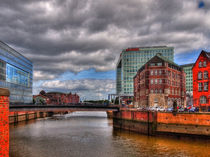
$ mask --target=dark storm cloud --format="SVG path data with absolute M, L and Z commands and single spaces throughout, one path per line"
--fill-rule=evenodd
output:
M 0 11 L 0 28 L 1 40 L 11 45 L 34 62 L 34 75 L 36 80 L 45 79 L 52 79 L 66 71 L 77 72 L 91 68 L 95 68 L 98 71 L 102 71 L 113 70 L 120 53 L 123 48 L 134 46 L 164 45 L 175 46 L 175 53 L 180 53 L 193 50 L 194 49 L 208 46 L 210 35 L 209 31 L 210 25 L 209 18 L 210 20 L 209 2 L 204 1 L 204 7 L 198 8 L 199 1 L 193 0 L 149 0 L 96 0 L 43 0 L 1 0 Z

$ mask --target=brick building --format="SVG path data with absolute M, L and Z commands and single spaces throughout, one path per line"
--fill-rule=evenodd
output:
M 150 107 L 150 108 L 154 107 L 167 108 L 172 107 L 174 101 L 176 100 L 178 106 L 185 106 L 186 104 L 186 99 L 185 78 L 185 74 L 182 68 L 178 65 L 164 57 L 160 54 L 158 54 L 152 58 L 145 64 L 139 69 L 135 77 L 134 78 L 134 105 L 137 107 Z
M 45 93 L 44 91 L 41 91 L 39 95 L 33 97 L 36 98 L 35 101 L 42 96 L 44 96 L 41 98 L 48 98 L 46 102 L 45 100 L 46 104 L 61 105 L 63 105 L 73 103 L 78 103 L 80 102 L 80 98 L 79 95 L 75 94 L 77 93 L 73 94 L 70 91 L 70 93 L 54 92 L 49 92 Z M 36 101 L 35 103 L 37 103 Z
M 209 75 L 210 71 L 210 52 L 206 52 L 202 50 L 200 54 L 193 67 L 193 103 L 195 107 L 199 107 L 202 111 L 206 111 L 209 110 L 210 112 L 210 91 L 209 93 L 210 85 L 209 86 L 210 79 Z

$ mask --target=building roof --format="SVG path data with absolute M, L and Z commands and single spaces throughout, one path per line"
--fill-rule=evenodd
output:
M 141 69 L 145 67 L 146 63 L 147 65 L 149 61 L 150 62 L 153 58 L 157 57 L 164 61 L 173 65 L 177 67 L 182 69 L 182 67 L 172 61 L 167 58 L 163 56 L 159 53 L 158 53 L 148 61 L 143 65 L 142 66 L 137 72 L 138 73 Z M 137 74 L 133 77 L 135 78 Z
M 174 47 L 160 46 L 147 46 L 143 47 L 129 47 L 126 49 L 123 50 L 126 51 L 138 51 L 142 49 L 151 49 L 158 48 L 156 49 L 161 48 L 172 48 Z
M 196 63 L 199 58 L 201 55 L 205 56 L 209 61 L 210 59 L 210 52 L 209 52 L 202 50 L 195 63 Z M 194 63 L 193 67 L 193 69 L 195 65 Z
M 17 54 L 23 57 L 33 64 L 33 62 L 25 56 L 20 53 L 8 45 L 2 41 L 0 39 L 0 47 L 6 50 L 7 51 L 9 51 Z
M 65 94 L 67 93 L 53 91 L 52 92 L 48 92 L 45 94 Z

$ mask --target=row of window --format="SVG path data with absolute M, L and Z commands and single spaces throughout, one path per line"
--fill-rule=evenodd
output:
M 199 80 L 204 79 L 208 79 L 208 71 L 204 71 L 204 73 L 200 72 L 198 72 L 198 78 Z
M 200 69 L 202 67 L 206 67 L 206 61 L 202 61 L 204 62 L 200 61 L 199 64 Z
M 154 89 L 156 90 L 151 89 L 150 92 L 151 93 L 163 93 L 163 90 L 161 89 Z
M 198 91 L 204 91 L 202 90 L 207 91 L 208 91 L 208 82 L 203 82 L 205 83 L 199 82 L 198 85 Z
M 168 83 L 170 85 L 177 86 L 181 83 L 177 82 L 168 80 L 168 81 L 164 79 L 151 79 L 150 82 L 150 84 L 157 84 Z
M 152 89 L 151 88 L 150 93 L 155 93 L 155 94 L 159 93 L 160 94 L 164 93 L 164 90 L 162 89 Z M 177 89 L 171 89 L 170 92 L 171 95 L 180 95 L 181 91 Z
M 181 77 L 181 75 L 179 74 L 177 74 L 173 72 L 165 70 L 151 70 L 150 73 L 150 75 L 157 75 L 168 74 L 166 75 L 171 76 L 176 79 Z
M 150 63 L 149 67 L 150 66 L 162 66 L 163 65 L 161 61 L 160 63 Z

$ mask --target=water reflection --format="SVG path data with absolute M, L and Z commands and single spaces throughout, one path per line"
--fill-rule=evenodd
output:
M 66 115 L 61 118 L 39 120 L 25 124 L 23 123 L 16 126 L 10 127 L 10 156 L 13 157 L 84 157 L 125 157 L 148 156 L 210 156 L 210 145 L 209 141 L 197 141 L 186 139 L 180 139 L 160 137 L 149 137 L 142 135 L 114 130 L 112 127 L 112 120 L 106 119 L 106 113 L 102 112 L 76 112 Z

